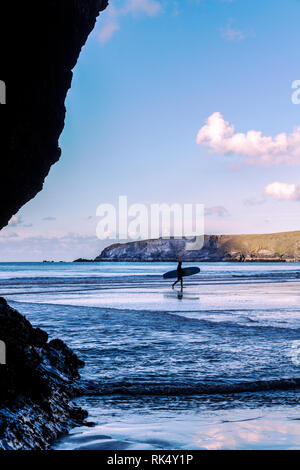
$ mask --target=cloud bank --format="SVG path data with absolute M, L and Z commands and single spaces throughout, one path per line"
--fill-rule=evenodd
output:
M 268 136 L 263 136 L 261 131 L 254 130 L 250 130 L 245 133 L 237 133 L 234 126 L 225 120 L 220 112 L 216 112 L 209 116 L 205 125 L 199 130 L 196 141 L 198 145 L 209 147 L 213 153 L 224 155 L 234 155 L 242 157 L 244 163 L 269 167 L 275 165 L 283 164 L 288 165 L 300 165 L 300 126 L 295 128 L 290 134 L 282 133 L 278 134 L 274 137 Z
M 99 240 L 96 236 L 82 235 L 74 233 L 70 233 L 63 236 L 56 237 L 39 235 L 22 238 L 16 233 L 4 232 L 0 232 L 0 262 L 19 261 L 33 261 L 52 260 L 61 261 L 59 260 L 71 261 L 79 257 L 88 258 L 93 258 L 101 253 L 103 248 L 109 244 L 108 242 Z

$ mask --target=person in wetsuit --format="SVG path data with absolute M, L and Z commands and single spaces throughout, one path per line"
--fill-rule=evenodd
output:
M 176 281 L 172 284 L 172 288 L 173 290 L 175 286 L 179 281 L 181 284 L 181 293 L 183 290 L 183 286 L 182 269 L 182 261 L 178 262 L 177 271 L 178 274 L 176 275 L 178 276 Z

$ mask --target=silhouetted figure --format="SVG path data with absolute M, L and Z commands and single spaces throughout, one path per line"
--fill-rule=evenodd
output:
M 178 262 L 177 271 L 178 275 L 176 276 L 178 276 L 176 281 L 172 284 L 172 288 L 173 290 L 175 286 L 180 280 L 181 284 L 181 292 L 183 291 L 183 287 L 182 270 L 182 262 L 180 262 L 182 261 Z

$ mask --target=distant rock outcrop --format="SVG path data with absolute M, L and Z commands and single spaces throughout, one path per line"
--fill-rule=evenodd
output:
M 205 235 L 204 240 L 204 244 L 201 250 L 186 250 L 186 240 L 170 239 L 163 239 L 145 240 L 111 245 L 102 251 L 95 261 L 173 261 L 181 260 L 184 261 L 222 262 L 229 261 L 246 262 L 257 261 L 264 262 L 268 261 L 287 262 L 300 260 L 300 231 L 287 232 L 268 234 L 230 235 Z
M 94 260 L 82 258 L 77 258 L 79 259 L 76 259 L 72 262 L 77 263 L 82 263 L 93 262 Z
M 38 328 L 33 328 L 29 321 L 6 303 L 5 299 L 0 297 L 0 337 L 2 348 L 2 358 L 0 366 L 0 450 L 20 450 L 47 449 L 56 437 L 66 432 L 73 426 L 82 424 L 88 413 L 71 403 L 70 399 L 79 393 L 80 387 L 76 381 L 79 377 L 78 369 L 85 364 L 60 340 L 55 339 L 48 342 L 48 336 L 46 332 Z M 3 346 L 5 346 L 6 358 L 3 362 Z

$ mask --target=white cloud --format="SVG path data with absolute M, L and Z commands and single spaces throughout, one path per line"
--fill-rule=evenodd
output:
M 110 40 L 113 35 L 120 27 L 117 21 L 110 21 L 103 25 L 102 29 L 100 31 L 98 36 L 99 40 L 102 44 Z
M 22 222 L 22 218 L 18 215 L 13 215 L 9 221 L 8 224 L 10 227 L 14 227 L 20 225 Z
M 8 223 L 7 227 L 15 227 L 19 226 L 24 227 L 31 227 L 34 225 L 31 223 L 24 223 L 22 216 L 18 215 L 13 215 L 15 216 L 12 216 Z
M 162 9 L 162 6 L 160 2 L 156 0 L 127 0 L 124 9 L 125 12 L 129 12 L 135 14 L 144 13 L 149 16 L 154 16 L 159 13 Z
M 200 129 L 197 135 L 197 144 L 207 146 L 215 153 L 226 155 L 235 155 L 244 157 L 243 162 L 263 166 L 269 166 L 281 164 L 296 165 L 300 165 L 300 126 L 295 128 L 293 132 L 289 134 L 283 133 L 278 134 L 274 137 L 268 136 L 263 136 L 261 131 L 254 130 L 250 130 L 245 133 L 236 133 L 234 126 L 225 120 L 220 112 L 215 112 L 207 119 L 207 123 Z
M 290 184 L 279 182 L 274 182 L 266 186 L 264 191 L 267 196 L 270 196 L 278 200 L 300 200 L 300 185 L 298 184 Z
M 162 11 L 162 6 L 160 1 L 156 0 L 123 0 L 117 8 L 112 1 L 111 2 L 104 14 L 100 19 L 101 28 L 98 33 L 98 37 L 99 41 L 103 44 L 105 43 L 113 37 L 114 33 L 120 29 L 120 22 L 122 17 L 129 15 L 134 16 L 141 15 L 145 15 L 151 17 L 155 16 Z

